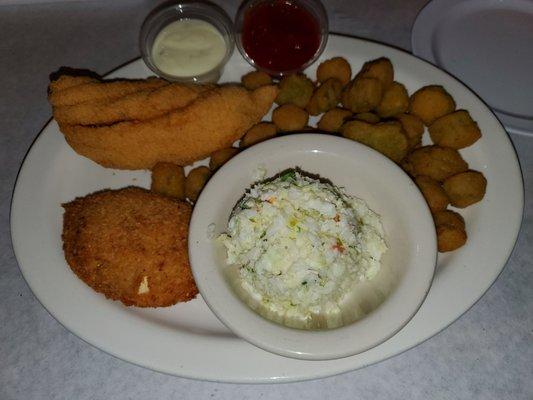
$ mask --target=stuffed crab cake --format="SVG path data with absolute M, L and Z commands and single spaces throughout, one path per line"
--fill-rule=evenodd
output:
M 302 171 L 291 169 L 275 178 L 258 183 L 251 187 L 234 209 L 228 223 L 227 232 L 219 237 L 227 252 L 227 264 L 236 268 L 231 280 L 236 290 L 250 306 L 265 317 L 289 326 L 308 329 L 319 327 L 333 328 L 343 325 L 340 316 L 343 305 L 348 303 L 359 282 L 371 280 L 380 271 L 382 255 L 387 249 L 380 217 L 368 208 L 364 201 L 346 194 L 343 189 L 325 181 L 313 178 Z
M 187 202 L 180 201 L 136 187 L 129 187 L 125 189 L 100 191 L 64 204 L 63 245 L 66 260 L 75 274 L 94 290 L 113 300 L 119 300 L 126 305 L 142 307 L 160 307 L 173 305 L 178 302 L 191 300 L 198 292 L 190 269 L 188 255 L 188 227 L 191 214 L 191 207 Z

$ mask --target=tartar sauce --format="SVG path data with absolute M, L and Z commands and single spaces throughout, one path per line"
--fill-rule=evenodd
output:
M 197 76 L 209 72 L 218 66 L 226 55 L 227 47 L 224 38 L 217 28 L 208 22 L 200 19 L 183 19 L 172 22 L 160 31 L 153 44 L 152 51 L 152 60 L 159 70 L 166 74 L 178 77 L 184 77 Z

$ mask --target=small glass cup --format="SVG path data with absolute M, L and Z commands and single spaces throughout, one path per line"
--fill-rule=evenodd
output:
M 329 28 L 328 18 L 326 10 L 320 0 L 287 0 L 286 3 L 295 4 L 306 10 L 316 21 L 318 25 L 320 38 L 318 47 L 314 54 L 304 63 L 299 67 L 282 71 L 270 69 L 267 67 L 257 64 L 247 52 L 244 47 L 242 38 L 243 34 L 243 28 L 246 14 L 256 6 L 265 3 L 270 3 L 274 4 L 280 0 L 247 0 L 242 3 L 238 10 L 235 20 L 235 40 L 237 48 L 243 57 L 255 68 L 263 71 L 274 77 L 279 77 L 298 72 L 305 69 L 318 59 L 324 50 L 327 43 Z
M 154 73 L 163 78 L 171 81 L 184 82 L 194 82 L 198 83 L 207 82 L 216 82 L 220 77 L 224 67 L 234 51 L 233 24 L 227 13 L 219 7 L 209 2 L 197 1 L 199 2 L 186 2 L 178 3 L 156 9 L 149 14 L 142 25 L 139 38 L 140 49 L 144 62 Z M 221 34 L 224 40 L 226 47 L 226 52 L 224 58 L 213 68 L 209 71 L 196 76 L 180 76 L 170 75 L 161 71 L 153 61 L 152 52 L 153 45 L 156 38 L 163 28 L 175 21 L 185 19 L 197 19 L 205 21 L 214 26 Z

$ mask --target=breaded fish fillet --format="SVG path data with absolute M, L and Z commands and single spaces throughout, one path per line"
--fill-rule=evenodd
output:
M 63 90 L 86 83 L 99 82 L 99 80 L 93 77 L 85 76 L 78 76 L 62 75 L 57 79 L 52 81 L 49 86 L 50 91 L 58 91 Z
M 88 101 L 110 100 L 122 97 L 143 90 L 150 89 L 154 89 L 168 85 L 170 83 L 160 78 L 149 78 L 145 80 L 125 80 L 99 81 L 92 78 L 63 75 L 49 85 L 49 102 L 55 107 L 73 105 Z
M 133 305 L 141 307 L 154 307 L 169 306 L 181 301 L 187 301 L 195 297 L 198 292 L 190 269 L 188 255 L 188 227 L 191 214 L 191 206 L 187 203 L 178 201 L 138 188 L 131 187 L 119 190 L 105 190 L 78 199 L 62 205 L 65 209 L 62 235 L 65 258 L 76 275 L 96 291 L 113 300 L 119 300 L 126 305 Z
M 173 83 L 154 89 L 147 89 L 122 97 L 105 101 L 87 101 L 77 104 L 62 106 L 54 106 L 53 111 L 54 117 L 60 126 L 69 125 L 84 125 L 89 126 L 93 125 L 112 124 L 117 122 L 146 120 L 163 115 L 171 111 L 185 106 L 197 98 L 201 92 L 202 93 L 213 88 L 213 85 L 191 85 Z
M 193 101 L 186 106 L 159 117 L 138 122 L 121 122 L 107 126 L 90 127 L 78 125 L 61 126 L 67 141 L 75 151 L 106 167 L 122 169 L 149 169 L 159 162 L 171 162 L 181 165 L 186 165 L 206 157 L 215 151 L 231 146 L 235 141 L 242 137 L 249 128 L 260 121 L 269 110 L 277 94 L 277 88 L 273 86 L 265 86 L 250 92 L 241 86 L 227 85 L 203 92 Z

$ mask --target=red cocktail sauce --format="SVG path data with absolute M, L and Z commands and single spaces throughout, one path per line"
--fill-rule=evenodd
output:
M 297 2 L 288 0 L 271 0 L 259 3 L 245 13 L 242 28 L 242 44 L 246 53 L 258 66 L 277 73 L 298 70 L 311 59 L 319 48 L 321 37 L 319 22 L 310 12 Z

